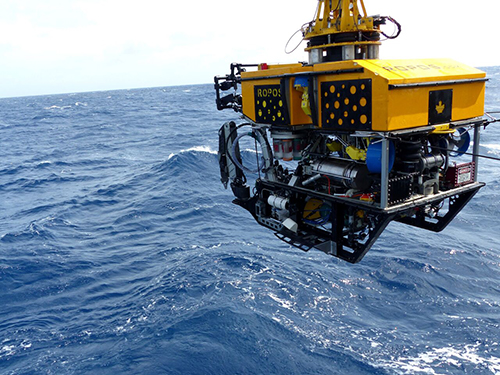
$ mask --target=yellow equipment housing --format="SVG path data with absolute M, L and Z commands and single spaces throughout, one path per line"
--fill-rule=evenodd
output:
M 454 122 L 478 117 L 484 115 L 484 101 L 486 74 L 479 70 L 449 59 L 416 59 L 412 60 L 358 60 L 338 61 L 312 65 L 293 64 L 283 65 L 260 65 L 258 70 L 241 73 L 242 109 L 244 115 L 256 123 L 292 127 L 306 125 L 337 131 L 391 131 Z M 304 108 L 304 87 L 308 95 L 309 108 Z

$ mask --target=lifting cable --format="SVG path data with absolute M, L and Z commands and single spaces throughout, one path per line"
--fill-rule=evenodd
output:
M 304 24 L 301 29 L 298 30 L 294 33 L 292 35 L 289 39 L 285 46 L 285 48 L 284 50 L 286 54 L 290 54 L 294 52 L 300 45 L 304 40 L 304 38 L 302 37 L 298 44 L 290 51 L 287 50 L 288 46 L 291 41 L 299 32 L 303 32 L 303 27 L 307 24 Z
M 498 161 L 500 161 L 500 157 L 496 157 L 479 154 L 469 153 L 470 152 L 465 152 L 462 154 L 467 155 L 482 158 Z M 438 147 L 435 147 L 435 148 L 443 150 L 447 150 L 446 149 Z

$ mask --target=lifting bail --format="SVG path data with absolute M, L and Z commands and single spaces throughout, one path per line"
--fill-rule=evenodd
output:
M 319 0 L 316 14 L 314 20 L 304 26 L 302 30 L 304 39 L 309 41 L 306 50 L 309 54 L 309 63 L 313 64 L 322 62 L 360 59 L 375 59 L 379 57 L 380 34 L 380 25 L 385 23 L 385 17 L 368 17 L 363 0 Z

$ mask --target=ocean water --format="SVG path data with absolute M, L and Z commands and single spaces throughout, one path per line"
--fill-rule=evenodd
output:
M 360 264 L 352 265 L 314 250 L 306 253 L 285 244 L 255 222 L 246 211 L 230 203 L 233 195 L 220 184 L 217 157 L 217 131 L 223 122 L 238 118 L 232 111 L 217 112 L 212 85 L 187 86 L 0 99 L 0 374 L 500 374 L 500 161 L 481 158 L 479 179 L 487 184 L 444 232 L 437 234 L 393 222 Z M 500 67 L 488 68 L 487 111 L 500 111 Z M 500 158 L 500 124 L 492 124 L 482 133 L 481 154 Z

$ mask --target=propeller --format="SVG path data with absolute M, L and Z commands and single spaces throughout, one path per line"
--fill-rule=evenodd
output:
M 466 153 L 469 147 L 471 138 L 469 133 L 466 128 L 457 128 L 454 133 L 450 134 L 449 140 L 450 144 L 449 147 L 450 152 L 450 156 L 454 157 L 461 156 Z

